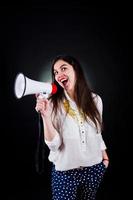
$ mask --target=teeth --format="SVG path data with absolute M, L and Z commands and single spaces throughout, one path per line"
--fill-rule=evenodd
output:
M 66 80 L 68 79 L 63 79 L 60 81 L 61 83 Z

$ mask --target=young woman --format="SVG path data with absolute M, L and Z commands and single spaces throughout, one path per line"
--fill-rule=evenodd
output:
M 52 65 L 52 73 L 53 81 L 58 87 L 57 93 L 53 95 L 48 99 L 43 99 L 37 98 L 36 111 L 41 113 L 44 127 L 44 131 L 45 141 L 50 150 L 49 159 L 53 164 L 51 181 L 52 191 L 52 196 L 53 200 L 75 200 L 78 198 L 81 200 L 94 200 L 100 183 L 107 168 L 109 163 L 109 159 L 106 150 L 106 146 L 102 137 L 102 101 L 99 95 L 95 94 L 89 87 L 85 79 L 83 71 L 79 62 L 71 56 L 57 56 Z

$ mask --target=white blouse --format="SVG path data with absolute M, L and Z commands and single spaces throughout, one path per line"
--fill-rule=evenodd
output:
M 66 92 L 65 93 L 66 97 L 69 102 L 70 107 L 74 110 L 76 118 L 68 114 L 66 116 L 66 112 L 63 105 L 62 105 L 61 109 L 55 117 L 52 116 L 53 124 L 57 131 L 57 133 L 55 137 L 54 137 L 52 141 L 47 141 L 45 138 L 45 143 L 46 143 L 50 150 L 49 157 L 49 161 L 53 162 L 56 170 L 62 171 L 71 169 L 78 168 L 81 166 L 91 166 L 100 163 L 102 160 L 102 151 L 106 149 L 106 146 L 103 140 L 102 135 L 99 128 L 98 134 L 96 128 L 93 122 L 89 120 L 89 122 L 83 120 L 80 114 L 74 101 L 68 96 Z M 102 113 L 103 107 L 101 97 L 98 95 L 93 94 L 94 99 L 96 103 L 98 109 L 102 117 Z

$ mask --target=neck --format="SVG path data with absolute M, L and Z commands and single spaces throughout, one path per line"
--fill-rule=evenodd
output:
M 70 98 L 74 101 L 74 92 L 72 91 L 68 91 L 70 92 L 66 91 Z

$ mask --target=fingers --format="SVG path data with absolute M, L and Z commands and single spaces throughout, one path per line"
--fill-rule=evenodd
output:
M 35 108 L 38 113 L 40 111 L 41 112 L 45 111 L 46 107 L 44 102 L 43 101 L 39 101 L 39 99 L 36 104 L 36 107 Z
M 48 110 L 49 105 L 49 101 L 48 100 L 43 98 L 44 99 L 40 99 L 39 96 L 36 100 L 36 105 L 35 109 L 36 111 L 42 113 L 40 114 L 45 115 Z

